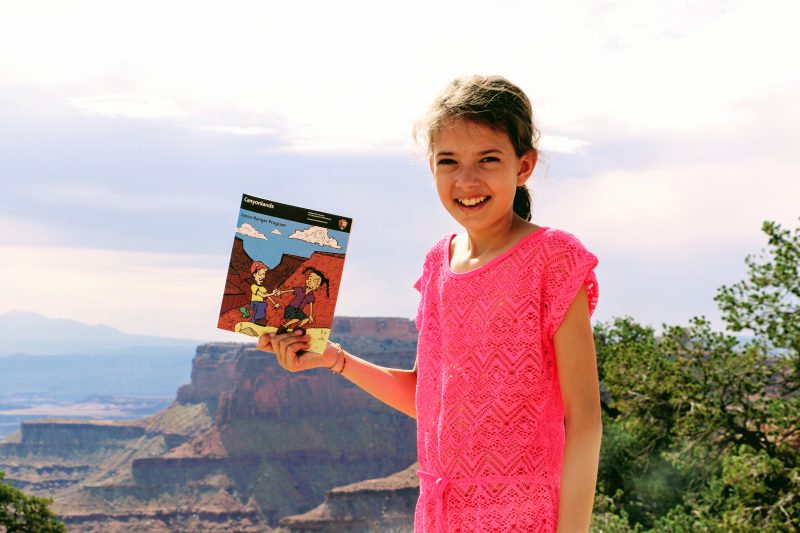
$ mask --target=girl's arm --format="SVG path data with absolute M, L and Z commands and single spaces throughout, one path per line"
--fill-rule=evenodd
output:
M 597 476 L 602 429 L 599 387 L 595 350 L 585 287 L 582 287 L 567 311 L 554 337 L 559 380 L 564 406 L 566 422 L 566 438 L 561 481 L 558 526 L 558 533 L 589 531 Z
M 416 419 L 415 395 L 417 374 L 415 365 L 414 370 L 393 369 L 379 366 L 359 358 L 343 350 L 336 344 L 329 342 L 323 354 L 308 352 L 298 356 L 297 351 L 309 349 L 310 336 L 301 334 L 300 330 L 282 335 L 266 334 L 259 337 L 258 348 L 275 354 L 278 362 L 285 369 L 293 372 L 322 367 L 331 368 L 382 402 Z

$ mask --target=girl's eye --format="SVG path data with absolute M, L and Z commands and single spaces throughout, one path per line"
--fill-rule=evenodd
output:
M 440 159 L 437 163 L 437 165 L 449 165 L 454 164 L 457 162 L 455 160 L 447 158 L 442 158 L 444 159 Z
M 481 162 L 498 162 L 499 160 L 500 159 L 494 156 L 487 156 L 482 159 Z

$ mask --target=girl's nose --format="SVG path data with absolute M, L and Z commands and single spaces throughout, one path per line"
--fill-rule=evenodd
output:
M 456 182 L 460 185 L 466 187 L 473 186 L 478 183 L 478 179 L 477 175 L 472 169 L 465 168 L 456 174 Z

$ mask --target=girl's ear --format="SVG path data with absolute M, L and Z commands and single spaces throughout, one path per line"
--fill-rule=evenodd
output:
M 434 171 L 434 158 L 432 154 L 430 157 L 429 155 L 429 166 L 432 176 L 435 176 Z
M 518 174 L 517 179 L 517 185 L 521 186 L 525 184 L 532 174 L 538 160 L 538 150 L 532 149 L 525 153 L 520 157 Z

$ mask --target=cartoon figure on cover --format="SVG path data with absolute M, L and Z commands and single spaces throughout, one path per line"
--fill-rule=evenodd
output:
M 305 283 L 305 287 L 295 287 L 289 290 L 275 290 L 276 296 L 282 294 L 291 292 L 294 293 L 294 298 L 287 306 L 284 313 L 284 318 L 286 321 L 276 332 L 278 335 L 298 328 L 302 330 L 308 324 L 313 322 L 313 305 L 315 301 L 315 297 L 313 293 L 320 288 L 323 283 L 326 287 L 326 294 L 329 298 L 329 279 L 320 271 L 312 267 L 308 267 L 304 269 L 304 273 L 308 273 Z M 304 311 L 306 304 L 310 307 L 308 315 Z M 299 326 L 295 326 L 299 321 Z
M 306 267 L 303 271 L 306 276 L 304 286 L 299 286 L 288 289 L 280 289 L 276 288 L 270 291 L 263 285 L 269 268 L 262 261 L 254 261 L 249 269 L 255 282 L 250 285 L 250 310 L 252 314 L 249 322 L 241 322 L 236 325 L 236 331 L 246 333 L 246 327 L 256 334 L 252 327 L 253 324 L 263 327 L 266 331 L 273 330 L 279 334 L 299 329 L 305 332 L 305 326 L 314 322 L 313 306 L 316 299 L 314 293 L 325 284 L 326 296 L 330 297 L 329 287 L 331 282 L 323 272 L 313 267 Z M 279 328 L 273 328 L 267 325 L 267 300 L 271 303 L 273 308 L 277 310 L 282 306 L 271 297 L 277 297 L 288 293 L 293 293 L 293 299 L 286 305 L 283 315 L 284 320 Z M 244 306 L 241 310 L 243 318 L 247 318 L 249 314 Z M 304 310 L 308 307 L 308 313 Z
M 261 326 L 267 326 L 266 311 L 266 302 L 263 300 L 266 298 L 271 302 L 275 309 L 278 309 L 281 305 L 272 300 L 271 296 L 277 296 L 281 293 L 276 290 L 268 293 L 263 284 L 268 268 L 262 261 L 254 261 L 250 269 L 252 275 L 255 281 L 251 286 L 251 300 L 250 307 L 252 311 L 252 322 Z

